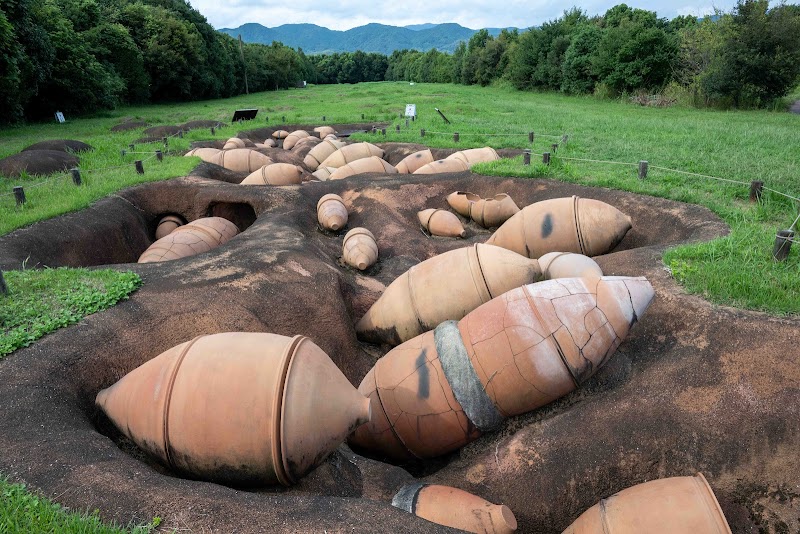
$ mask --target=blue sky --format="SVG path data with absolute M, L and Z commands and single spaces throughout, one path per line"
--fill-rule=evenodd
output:
M 202 13 L 215 28 L 235 27 L 248 22 L 255 22 L 270 27 L 291 23 L 311 23 L 337 30 L 343 30 L 373 22 L 398 26 L 421 23 L 455 22 L 471 28 L 516 26 L 524 29 L 559 17 L 570 4 L 554 0 L 489 0 L 405 0 L 401 1 L 369 0 L 337 0 L 333 1 L 309 0 L 281 0 L 266 2 L 262 0 L 228 0 L 221 3 L 217 0 L 190 0 L 192 5 Z M 700 16 L 713 13 L 715 7 L 729 12 L 735 4 L 735 0 L 683 0 L 675 1 L 657 0 L 649 2 L 627 1 L 628 6 L 654 10 L 662 17 L 670 18 L 688 14 Z M 621 2 L 594 0 L 586 0 L 577 5 L 591 15 L 604 13 L 607 9 Z

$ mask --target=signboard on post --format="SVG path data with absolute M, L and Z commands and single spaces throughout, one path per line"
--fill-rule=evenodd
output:
M 65 122 L 65 118 L 62 112 L 58 111 L 55 113 L 55 117 L 56 119 L 59 123 L 63 123 Z
M 236 109 L 231 122 L 236 122 L 242 120 L 251 120 L 255 118 L 258 111 L 258 109 L 242 109 L 238 110 Z
M 406 104 L 405 113 L 405 117 L 416 117 L 416 105 L 414 104 Z

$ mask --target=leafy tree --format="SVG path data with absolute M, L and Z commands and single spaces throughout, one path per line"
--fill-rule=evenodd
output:
M 581 27 L 572 40 L 564 55 L 562 66 L 562 79 L 561 88 L 563 92 L 576 94 L 589 93 L 594 90 L 598 78 L 595 67 L 598 49 L 603 37 L 603 30 L 595 24 L 588 24 Z

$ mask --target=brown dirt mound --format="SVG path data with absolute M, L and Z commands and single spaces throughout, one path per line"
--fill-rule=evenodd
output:
M 78 153 L 93 150 L 92 146 L 83 142 L 75 140 L 46 140 L 34 144 L 22 149 L 22 152 L 34 150 L 53 150 L 67 152 Z
M 79 158 L 73 154 L 58 150 L 27 150 L 16 154 L 12 155 L 0 160 L 0 176 L 9 177 L 19 177 L 23 171 L 31 175 L 46 175 L 65 170 L 78 166 L 79 162 Z
M 608 275 L 646 275 L 657 289 L 656 301 L 606 367 L 582 389 L 543 409 L 507 421 L 503 428 L 438 461 L 402 466 L 429 482 L 450 484 L 512 507 L 523 532 L 557 533 L 600 498 L 647 479 L 705 472 L 735 532 L 798 530 L 800 458 L 796 453 L 800 434 L 800 321 L 716 307 L 680 291 L 659 261 L 665 246 L 726 235 L 727 226 L 705 208 L 634 194 L 543 180 L 501 179 L 465 173 L 429 176 L 365 175 L 344 180 L 287 187 L 243 187 L 203 178 L 185 178 L 134 187 L 88 208 L 0 237 L 0 268 L 17 268 L 30 255 L 27 265 L 87 265 L 126 256 L 111 249 L 147 247 L 160 214 L 177 213 L 189 221 L 208 212 L 255 222 L 225 245 L 205 254 L 166 263 L 120 265 L 139 273 L 146 283 L 130 300 L 48 336 L 0 362 L 0 471 L 75 509 L 99 509 L 103 517 L 125 522 L 161 516 L 167 528 L 248 532 L 387 532 L 445 532 L 442 528 L 391 508 L 390 496 L 412 476 L 406 470 L 354 454 L 344 447 L 296 487 L 244 491 L 178 478 L 143 458 L 92 405 L 95 394 L 159 352 L 200 334 L 227 331 L 259 331 L 309 336 L 330 355 L 355 385 L 386 349 L 357 342 L 353 325 L 392 280 L 414 264 L 433 255 L 488 238 L 489 232 L 469 223 L 467 240 L 428 238 L 419 229 L 415 212 L 426 207 L 446 207 L 445 196 L 455 190 L 469 190 L 485 197 L 507 191 L 520 205 L 575 194 L 608 202 L 631 216 L 634 227 L 615 251 L 598 259 Z M 381 251 L 378 263 L 363 274 L 340 265 L 341 237 L 318 230 L 314 205 L 326 193 L 339 193 L 352 208 L 348 227 L 365 226 L 375 234 Z
M 212 120 L 196 120 L 194 121 L 190 121 L 180 126 L 183 131 L 187 131 L 195 129 L 210 128 L 214 127 L 218 129 L 226 126 L 226 124 L 218 121 Z
M 126 121 L 122 123 L 114 126 L 111 129 L 112 132 L 121 132 L 126 131 L 148 127 L 149 123 L 142 121 Z
M 142 132 L 144 136 L 154 138 L 161 138 L 169 136 L 176 135 L 183 130 L 182 129 L 181 126 L 169 125 L 162 125 L 151 127 L 146 129 Z

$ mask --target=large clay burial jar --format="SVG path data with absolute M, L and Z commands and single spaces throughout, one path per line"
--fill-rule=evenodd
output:
M 273 163 L 272 159 L 261 153 L 249 148 L 234 148 L 236 149 L 225 150 L 221 151 L 211 158 L 210 162 L 236 172 L 242 172 L 251 173 L 266 165 Z
M 462 161 L 470 167 L 476 163 L 492 161 L 499 159 L 499 156 L 493 148 L 489 147 L 483 147 L 485 148 L 466 149 L 468 150 L 459 151 L 452 154 L 446 158 L 447 160 L 458 159 Z
M 378 247 L 374 236 L 368 229 L 361 227 L 357 227 L 349 231 L 345 236 L 343 242 L 343 259 L 347 264 L 360 270 L 365 270 L 376 262 L 378 257 Z
M 418 218 L 422 227 L 432 235 L 444 237 L 465 237 L 466 232 L 457 216 L 450 212 L 445 210 L 432 208 L 418 212 Z
M 237 137 L 233 137 L 228 139 L 224 145 L 222 150 L 227 150 L 241 148 L 245 148 L 247 143 L 242 139 Z
M 469 166 L 463 161 L 459 159 L 444 159 L 431 162 L 422 166 L 411 174 L 433 174 L 455 172 L 459 172 L 469 170 Z
M 458 213 L 463 216 L 469 218 L 470 216 L 470 210 L 471 204 L 482 199 L 480 196 L 474 193 L 462 191 L 455 191 L 447 196 L 446 200 L 449 206 Z
M 344 146 L 346 145 L 342 142 L 334 140 L 326 139 L 321 142 L 312 148 L 304 158 L 303 163 L 312 171 L 317 170 L 322 162 L 332 154 Z
M 187 157 L 193 157 L 191 156 L 199 157 L 206 162 L 213 162 L 213 158 L 219 154 L 221 150 L 214 148 L 206 147 L 201 148 L 195 148 L 189 151 L 184 155 Z
M 574 252 L 589 256 L 601 255 L 610 251 L 621 241 L 632 226 L 630 218 L 612 206 L 600 201 L 573 196 L 542 201 L 529 205 L 506 221 L 486 242 L 535 258 L 549 252 Z
M 686 476 L 654 480 L 625 489 L 603 500 L 585 512 L 565 530 L 563 534 L 642 534 L 732 534 L 728 524 L 711 488 L 702 474 L 698 473 L 692 477 Z
M 501 248 L 483 244 L 476 245 L 449 251 L 430 258 L 412 267 L 392 282 L 357 324 L 356 329 L 359 338 L 366 341 L 396 345 L 434 328 L 444 321 L 461 319 L 470 311 L 512 289 L 541 280 L 541 272 L 538 262 Z
M 307 137 L 311 134 L 304 130 L 296 130 L 287 135 L 283 143 L 283 148 L 286 150 L 291 150 L 300 139 Z
M 509 195 L 502 193 L 491 198 L 483 199 L 470 203 L 470 217 L 479 225 L 485 228 L 491 228 L 500 226 L 519 211 L 520 209 Z
M 478 534 L 510 534 L 516 530 L 517 523 L 513 513 L 507 506 L 494 504 L 480 497 L 454 487 L 413 483 L 401 488 L 393 498 L 392 505 L 431 522 Z
M 378 156 L 371 156 L 366 158 L 362 158 L 347 164 L 339 167 L 330 175 L 329 180 L 335 180 L 342 179 L 359 174 L 370 173 L 397 174 L 397 170 L 390 164 Z
M 155 233 L 156 240 L 160 239 L 168 235 L 181 226 L 185 224 L 183 220 L 179 216 L 173 215 L 166 215 L 158 223 Z
M 157 240 L 145 250 L 139 258 L 137 263 L 146 263 L 173 260 L 206 252 L 216 247 L 226 243 L 239 232 L 235 224 L 221 217 L 208 217 L 196 220 L 175 229 L 167 235 Z
M 145 451 L 179 473 L 194 478 L 239 485 L 293 484 L 324 460 L 354 428 L 369 420 L 370 402 L 360 395 L 326 354 L 305 336 L 288 337 L 273 334 L 233 332 L 201 336 L 170 349 L 130 372 L 114 385 L 97 393 L 96 403 L 119 429 Z
M 341 167 L 356 160 L 376 156 L 381 159 L 385 153 L 382 149 L 370 143 L 362 142 L 343 146 L 334 152 L 320 163 L 320 166 L 327 167 Z
M 372 399 L 372 421 L 356 430 L 350 440 L 352 445 L 397 460 L 434 457 L 451 452 L 474 440 L 483 432 L 496 429 L 505 418 L 525 413 L 545 405 L 570 392 L 590 378 L 613 354 L 634 323 L 643 316 L 654 294 L 646 278 L 604 277 L 597 281 L 569 278 L 534 283 L 507 292 L 470 312 L 460 322 L 449 321 L 394 348 L 378 361 L 362 381 L 358 390 Z
M 241 183 L 241 185 L 287 185 L 300 184 L 302 181 L 302 174 L 303 170 L 301 167 L 287 163 L 273 163 L 264 166 L 247 176 Z
M 429 149 L 425 149 L 411 154 L 400 161 L 396 167 L 398 172 L 402 174 L 411 174 L 424 165 L 425 165 L 434 161 L 431 150 Z
M 317 216 L 320 226 L 326 230 L 337 231 L 346 225 L 348 220 L 348 211 L 343 199 L 339 195 L 333 194 L 326 194 L 318 200 L 317 209 Z

